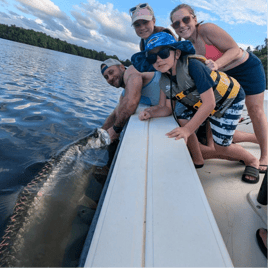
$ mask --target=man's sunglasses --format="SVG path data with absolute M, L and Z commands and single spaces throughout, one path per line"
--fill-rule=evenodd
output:
M 148 54 L 146 55 L 146 59 L 149 64 L 154 64 L 157 60 L 157 56 L 158 56 L 162 59 L 167 59 L 170 55 L 170 50 L 175 50 L 175 49 L 171 47 L 167 47 L 161 50 L 157 53 L 152 54 Z
M 185 24 L 189 24 L 191 19 L 191 16 L 185 16 L 185 18 L 184 16 L 180 22 L 180 20 L 176 21 L 172 24 L 170 25 L 175 29 L 176 29 L 180 27 L 181 21 Z M 194 19 L 194 16 L 193 17 Z
M 146 7 L 150 8 L 148 4 L 146 3 L 142 4 L 141 4 L 134 7 L 130 8 L 129 13 L 132 13 L 138 9 L 141 9 Z

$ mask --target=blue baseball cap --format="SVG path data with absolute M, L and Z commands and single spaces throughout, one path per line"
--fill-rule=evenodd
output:
M 164 46 L 173 47 L 174 49 L 178 49 L 181 51 L 181 55 L 194 54 L 195 54 L 195 50 L 191 42 L 187 40 L 185 41 L 176 41 L 176 40 L 172 35 L 165 32 L 160 32 L 150 36 L 146 43 L 144 51 L 136 53 L 131 57 L 131 61 L 134 67 L 140 72 L 144 72 L 153 71 L 154 69 L 152 65 L 153 64 L 148 63 L 146 59 L 147 56 L 149 51 L 157 47 Z

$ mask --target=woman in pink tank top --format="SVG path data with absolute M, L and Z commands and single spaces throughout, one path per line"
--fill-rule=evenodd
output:
M 210 59 L 214 61 L 218 60 L 223 54 L 223 53 L 218 50 L 215 46 L 211 45 L 209 45 L 205 43 L 205 52 L 206 50 L 205 57 L 208 59 Z
M 207 23 L 203 24 L 197 22 L 197 19 L 193 9 L 188 4 L 181 4 L 172 10 L 170 17 L 172 25 L 178 36 L 192 42 L 195 48 L 197 54 L 205 56 L 208 60 L 206 62 L 207 66 L 212 70 L 220 70 L 237 79 L 243 88 L 246 94 L 246 104 L 249 116 L 251 118 L 255 134 L 261 149 L 261 156 L 259 160 L 259 172 L 264 173 L 267 171 L 268 157 L 268 127 L 263 105 L 264 103 L 264 93 L 266 86 L 265 75 L 263 67 L 260 60 L 252 53 L 249 53 L 240 49 L 232 37 L 225 31 L 223 29 L 212 23 Z

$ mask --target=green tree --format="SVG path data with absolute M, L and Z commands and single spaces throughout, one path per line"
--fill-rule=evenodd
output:
M 93 59 L 101 60 L 101 61 L 105 60 L 109 58 L 114 58 L 119 60 L 116 55 L 111 56 L 107 55 L 104 51 L 97 52 L 96 50 L 88 49 L 72 44 L 70 44 L 65 41 L 61 40 L 58 38 L 54 38 L 49 36 L 44 33 L 33 31 L 35 30 L 24 29 L 15 25 L 7 26 L 9 25 L 0 24 L 0 38 L 6 39 L 27 44 L 45 48 L 63 52 Z M 125 65 L 127 66 L 132 63 L 128 60 L 127 60 Z

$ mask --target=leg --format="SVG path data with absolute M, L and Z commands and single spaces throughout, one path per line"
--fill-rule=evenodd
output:
M 199 143 L 202 154 L 202 155 L 205 160 L 208 159 L 224 159 L 232 161 L 239 161 L 242 159 L 237 159 L 233 157 L 225 156 L 227 155 L 222 155 L 218 152 L 215 150 L 214 143 L 212 135 L 212 133 L 209 122 L 207 122 L 207 146 L 200 144 Z M 244 132 L 236 130 L 233 137 L 233 142 L 236 143 L 243 142 L 247 142 L 258 143 L 255 134 L 249 133 Z
M 232 159 L 239 159 L 244 161 L 246 166 L 252 166 L 256 168 L 258 168 L 258 159 L 255 157 L 241 146 L 242 145 L 232 143 L 231 145 L 224 147 L 226 146 L 221 146 L 215 143 L 215 148 L 217 153 L 223 156 L 225 156 Z
M 258 159 L 256 158 L 248 152 L 241 146 L 237 144 L 231 144 L 230 146 L 226 147 L 225 147 L 215 144 L 213 148 L 205 145 L 199 144 L 202 154 L 202 155 L 205 160 L 208 159 L 224 159 L 228 160 L 233 161 L 243 160 L 245 162 L 246 166 L 250 166 L 254 167 L 258 170 Z M 256 182 L 256 177 L 248 175 L 246 175 L 245 178 L 255 183 Z M 244 159 L 248 159 L 246 161 L 246 163 Z
M 262 92 L 262 93 L 254 95 L 247 95 L 246 98 L 246 104 L 248 111 L 248 113 L 251 119 L 253 126 L 254 132 L 258 141 L 261 151 L 261 156 L 259 161 L 259 165 L 264 165 L 259 167 L 260 171 L 264 171 L 267 170 L 268 158 L 267 153 L 268 155 L 268 132 L 267 119 L 265 115 L 263 106 L 264 100 L 264 92 Z
M 246 142 L 257 143 L 258 145 L 258 141 L 255 134 L 245 132 L 236 130 L 233 137 L 233 142 L 235 143 Z
M 242 180 L 249 183 L 257 183 L 259 180 L 259 172 L 258 170 L 259 162 L 257 158 L 247 151 L 241 146 L 237 144 L 232 143 L 229 147 L 225 147 L 215 144 L 215 148 L 218 153 L 227 157 L 231 156 L 236 159 L 240 159 L 243 160 L 246 166 L 244 173 L 242 177 Z
M 241 159 L 238 159 L 224 155 L 219 152 L 215 150 L 214 143 L 213 141 L 213 147 L 207 146 L 204 145 L 199 143 L 199 144 L 203 158 L 204 160 L 211 159 L 223 159 L 231 161 L 238 161 Z
M 230 157 L 236 159 L 243 160 L 246 166 L 251 166 L 251 168 L 247 167 L 244 172 L 242 179 L 245 179 L 249 181 L 256 182 L 258 181 L 258 165 L 259 160 L 247 151 L 241 146 L 232 142 L 235 131 L 239 120 L 241 115 L 244 104 L 244 99 L 239 102 L 231 105 L 226 111 L 224 115 L 220 118 L 215 117 L 211 116 L 210 119 L 210 124 L 212 132 L 214 143 L 215 141 L 215 150 L 221 155 L 226 157 Z M 251 171 L 254 170 L 255 172 Z
M 199 144 L 197 137 L 195 133 L 193 133 L 193 134 L 189 136 L 187 144 L 187 146 L 189 150 L 193 160 L 194 164 L 199 166 L 204 164 L 204 160 L 202 156 L 202 154 L 200 149 Z M 184 119 L 183 119 L 179 119 L 179 122 L 181 126 L 183 126 L 189 121 Z
M 210 126 L 210 124 L 208 120 L 206 123 L 207 140 L 207 146 L 215 149 L 214 147 L 214 143 L 212 133 Z

